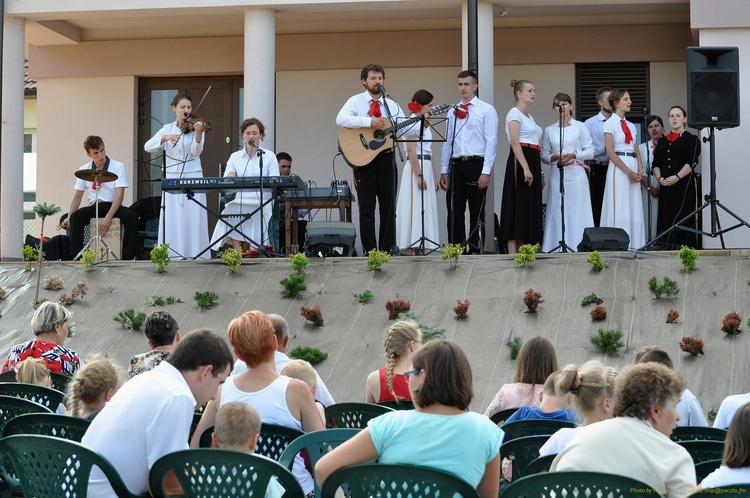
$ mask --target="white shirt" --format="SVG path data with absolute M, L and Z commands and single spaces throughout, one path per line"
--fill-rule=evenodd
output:
M 722 401 L 713 424 L 713 427 L 717 428 L 726 429 L 728 428 L 735 413 L 739 408 L 745 404 L 750 403 L 750 393 L 746 394 L 731 395 L 727 397 Z
M 98 198 L 100 202 L 114 202 L 116 195 L 116 188 L 121 187 L 128 188 L 129 184 L 126 170 L 123 163 L 113 160 L 107 157 L 108 165 L 105 163 L 106 170 L 117 175 L 119 177 L 113 182 L 100 183 Z M 88 191 L 89 206 L 96 202 L 96 191 L 93 187 L 95 182 L 85 181 L 77 177 L 74 188 L 78 191 Z M 92 161 L 81 166 L 78 171 L 96 168 Z
M 724 486 L 731 486 L 737 484 L 743 484 L 750 483 L 750 467 L 734 468 L 730 468 L 722 464 L 720 468 L 708 475 L 701 483 L 702 489 Z
M 531 115 L 526 115 L 514 106 L 506 115 L 505 130 L 509 143 L 511 140 L 509 129 L 509 122 L 516 121 L 520 123 L 519 138 L 519 142 L 524 143 L 539 145 L 543 132 L 542 128 L 535 123 L 535 121 Z
M 251 158 L 247 153 L 247 149 L 245 147 L 233 153 L 228 160 L 224 174 L 224 177 L 228 177 L 233 172 L 237 177 L 260 177 L 260 155 L 256 154 Z M 273 152 L 264 148 L 259 148 L 262 152 L 263 168 L 263 174 L 264 178 L 268 176 L 280 176 L 279 168 L 277 158 Z M 259 189 L 250 189 L 236 192 L 235 200 L 254 200 L 257 205 L 259 197 Z M 263 189 L 264 194 L 263 197 L 268 198 L 272 193 L 272 189 Z
M 611 118 L 604 123 L 604 134 L 612 134 L 614 138 L 614 152 L 634 153 L 636 145 L 637 133 L 634 125 L 625 119 L 614 113 Z M 621 121 L 624 121 L 630 131 L 632 139 L 630 143 L 626 143 L 626 137 L 621 125 Z
M 464 156 L 480 156 L 484 158 L 482 174 L 491 174 L 497 152 L 498 116 L 494 107 L 474 96 L 470 102 L 467 113 L 467 117 L 463 119 L 458 118 L 456 111 L 449 113 L 446 135 L 446 140 L 443 145 L 441 160 L 441 174 L 449 174 L 449 159 Z
M 588 128 L 581 122 L 571 118 L 570 126 L 563 127 L 563 154 L 570 153 L 576 153 L 576 161 L 581 161 L 593 159 L 594 155 L 594 146 Z M 542 148 L 541 159 L 544 163 L 551 164 L 550 157 L 560 153 L 560 131 L 559 122 L 549 126 L 545 129 L 541 144 Z
M 397 124 L 403 120 L 404 116 L 403 110 L 396 102 L 389 98 L 387 100 L 381 95 L 378 99 L 374 99 L 367 90 L 364 92 L 353 96 L 346 102 L 339 112 L 336 119 L 336 124 L 341 127 L 352 128 L 367 128 L 371 127 L 371 120 L 373 116 L 368 115 L 372 100 L 378 100 L 381 104 L 381 117 L 389 118 L 389 111 L 393 121 Z M 386 101 L 388 106 L 387 111 L 385 105 Z
M 188 448 L 188 438 L 196 402 L 191 390 L 181 372 L 167 362 L 162 362 L 158 366 L 131 379 L 122 386 L 90 425 L 82 440 L 82 444 L 102 454 L 115 468 L 130 491 L 137 495 L 147 494 L 149 469 L 161 456 Z M 98 468 L 93 468 L 89 479 L 88 496 L 100 498 L 116 496 L 107 480 Z
M 595 153 L 594 160 L 601 162 L 608 162 L 609 158 L 606 152 L 603 131 L 603 127 L 608 118 L 600 111 L 597 115 L 586 120 L 584 124 L 586 125 L 590 132 L 595 149 Z
M 675 424 L 678 426 L 707 426 L 708 424 L 700 404 L 697 398 L 689 389 L 686 389 L 682 392 L 680 400 L 676 406 L 676 410 L 680 416 L 680 420 Z
M 150 139 L 144 145 L 145 152 L 153 152 L 163 147 L 166 153 L 167 173 L 168 178 L 180 177 L 184 174 L 189 173 L 203 173 L 200 157 L 204 147 L 206 137 L 204 133 L 200 143 L 195 141 L 195 133 L 191 132 L 183 134 L 181 129 L 177 126 L 176 121 L 165 125 Z M 180 135 L 179 141 L 175 145 L 171 141 L 161 142 L 162 137 L 166 135 L 175 135 L 174 134 Z

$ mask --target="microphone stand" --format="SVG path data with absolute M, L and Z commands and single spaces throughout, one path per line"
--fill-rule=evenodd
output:
M 392 198 L 389 208 L 389 215 L 387 221 L 386 229 L 383 233 L 387 234 L 393 231 L 393 245 L 389 250 L 390 254 L 395 255 L 399 253 L 395 238 L 395 226 L 391 226 L 390 220 L 393 215 L 395 219 L 398 178 L 395 152 L 392 156 L 391 166 L 392 172 L 392 190 L 391 194 Z M 388 95 L 384 87 L 380 86 L 379 89 L 383 99 L 383 107 L 385 108 L 387 117 L 390 123 L 390 132 L 394 149 L 398 149 L 400 154 L 401 152 L 399 148 L 395 146 L 397 138 L 397 130 L 387 101 Z M 379 222 L 383 223 L 382 218 Z M 382 244 L 381 240 L 378 244 Z
M 557 167 L 559 171 L 559 190 L 561 198 L 561 239 L 556 247 L 547 252 L 549 253 L 556 252 L 559 250 L 564 253 L 569 252 L 575 252 L 565 243 L 565 198 L 564 175 L 564 168 L 565 166 L 562 159 L 564 143 L 563 127 L 564 121 L 564 107 L 560 105 L 558 106 L 559 114 L 559 154 L 557 162 Z
M 166 237 L 165 233 L 166 229 L 166 200 L 165 196 L 166 194 L 162 188 L 161 195 L 161 236 L 162 244 L 166 243 Z M 162 178 L 165 179 L 167 178 L 167 169 L 166 150 L 162 148 Z
M 257 152 L 259 159 L 259 181 L 260 179 L 259 190 L 260 224 L 260 243 L 258 249 L 260 254 L 261 252 L 267 256 L 269 256 L 264 238 L 264 215 L 263 211 L 264 203 L 263 174 L 263 157 L 264 151 L 260 148 L 260 144 L 257 145 L 258 152 Z

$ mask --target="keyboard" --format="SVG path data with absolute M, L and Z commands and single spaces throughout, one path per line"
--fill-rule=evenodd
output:
M 181 192 L 185 191 L 198 192 L 220 191 L 229 192 L 244 190 L 257 190 L 262 188 L 276 190 L 296 190 L 305 188 L 305 183 L 296 175 L 289 176 L 264 176 L 262 187 L 260 183 L 260 177 L 215 177 L 193 178 L 170 178 L 162 179 L 162 190 L 169 192 Z
M 288 191 L 284 193 L 283 198 L 312 199 L 327 199 L 348 198 L 352 198 L 352 194 L 349 188 L 345 186 L 337 186 L 335 187 L 305 187 L 299 190 Z

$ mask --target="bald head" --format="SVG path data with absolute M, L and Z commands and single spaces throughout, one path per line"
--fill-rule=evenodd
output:
M 289 330 L 287 321 L 281 315 L 275 314 L 268 314 L 267 317 L 271 320 L 277 340 L 278 344 L 277 350 L 282 353 L 286 351 L 288 343 Z

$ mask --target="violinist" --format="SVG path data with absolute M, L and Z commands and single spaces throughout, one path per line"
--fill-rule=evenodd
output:
M 226 204 L 222 214 L 231 225 L 237 224 L 241 217 L 256 210 L 265 202 L 263 208 L 241 224 L 238 228 L 241 233 L 235 230 L 227 234 L 231 227 L 222 222 L 217 223 L 211 241 L 213 250 L 219 251 L 227 240 L 234 248 L 242 248 L 244 257 L 255 253 L 255 248 L 251 248 L 251 244 L 266 246 L 269 242 L 269 222 L 271 221 L 273 208 L 272 202 L 267 202 L 273 195 L 270 189 L 251 189 L 237 192 L 235 199 Z M 265 135 L 265 126 L 255 117 L 243 121 L 240 127 L 241 140 L 244 145 L 242 149 L 233 153 L 227 162 L 224 177 L 260 177 L 261 167 L 263 177 L 279 176 L 279 166 L 275 153 L 259 146 Z
M 186 94 L 179 93 L 172 99 L 171 106 L 175 114 L 175 121 L 164 125 L 144 146 L 145 152 L 153 152 L 162 148 L 166 151 L 166 178 L 200 178 L 204 176 L 200 158 L 204 145 L 204 134 L 207 124 L 202 120 L 195 120 L 192 115 L 193 109 L 192 99 Z M 158 244 L 168 243 L 170 247 L 170 258 L 175 259 L 192 259 L 208 245 L 208 226 L 206 213 L 199 204 L 206 205 L 206 197 L 204 193 L 193 194 L 197 203 L 189 200 L 185 194 L 164 194 L 165 211 L 159 221 Z M 166 231 L 162 228 L 166 219 Z

